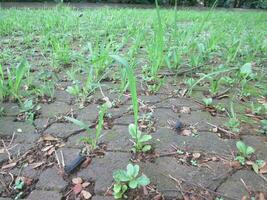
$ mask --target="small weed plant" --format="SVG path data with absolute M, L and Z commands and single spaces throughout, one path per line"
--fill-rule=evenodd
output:
M 238 162 L 242 165 L 246 165 L 245 164 L 246 159 L 249 159 L 251 155 L 255 152 L 254 148 L 245 144 L 244 142 L 240 141 L 239 140 L 236 144 L 236 146 L 238 150 L 238 156 L 236 156 L 235 160 L 240 161 Z
M 123 198 L 127 199 L 126 193 L 128 189 L 136 189 L 142 187 L 140 186 L 145 186 L 149 184 L 150 182 L 149 178 L 144 175 L 139 175 L 140 168 L 139 165 L 134 165 L 130 163 L 130 164 L 127 165 L 127 170 L 118 170 L 113 173 L 113 177 L 115 181 L 115 183 L 113 187 L 113 195 L 115 199 L 119 199 Z

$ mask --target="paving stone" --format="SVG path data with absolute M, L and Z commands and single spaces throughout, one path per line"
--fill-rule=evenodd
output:
M 27 199 L 28 200 L 61 200 L 62 195 L 59 193 L 55 191 L 45 191 L 39 190 L 35 190 L 31 192 Z
M 65 138 L 70 136 L 74 132 L 81 129 L 80 127 L 70 122 L 71 123 L 56 123 L 52 124 L 49 128 L 44 131 L 44 134 L 49 134 L 54 136 L 57 137 Z
M 64 156 L 64 160 L 66 165 L 67 165 L 75 159 L 80 152 L 80 149 L 70 148 L 64 148 L 66 147 L 60 149 L 62 152 Z
M 56 101 L 56 102 L 49 104 L 40 104 L 41 106 L 41 114 L 40 118 L 51 117 L 53 117 L 66 114 L 68 112 L 72 110 L 70 109 L 76 110 L 77 108 L 76 106 L 72 106 L 67 104 L 63 102 L 60 102 Z
M 108 130 L 104 131 L 103 135 L 101 138 L 101 142 L 103 142 L 108 145 L 107 146 L 108 149 L 124 150 L 126 151 L 132 148 L 132 143 L 130 140 L 131 138 L 129 134 L 128 127 L 129 126 L 120 126 L 116 125 L 110 130 Z
M 13 200 L 10 198 L 4 198 L 0 197 L 0 200 Z M 1 186 L 0 185 L 0 187 L 1 187 Z M 0 189 L 0 191 L 1 191 L 1 190 Z
M 267 192 L 267 184 L 261 177 L 251 170 L 239 170 L 225 181 L 218 189 L 217 191 L 231 198 L 240 199 L 244 196 L 248 196 L 247 190 L 246 189 L 241 181 L 242 178 L 243 180 L 247 186 L 249 188 L 254 191 L 256 191 Z
M 54 95 L 56 99 L 56 101 L 63 102 L 69 104 L 71 103 L 72 99 L 74 99 L 74 97 L 72 96 L 67 92 L 63 90 L 56 90 Z
M 155 109 L 155 110 L 153 114 L 154 119 L 155 117 L 157 127 L 167 127 L 169 126 L 168 121 L 174 121 L 174 122 L 178 119 L 179 115 L 178 114 L 173 112 L 170 108 L 159 108 Z
M 115 119 L 113 123 L 115 124 L 113 125 L 122 125 L 127 126 L 131 123 L 134 123 L 134 118 L 133 114 L 129 114 L 131 113 L 127 114 L 126 114 L 119 118 Z
M 47 190 L 60 191 L 61 191 L 67 186 L 67 182 L 63 180 L 63 178 L 58 174 L 58 170 L 55 168 L 49 168 L 42 172 L 36 186 L 37 189 Z
M 245 144 L 246 144 L 253 147 L 254 148 L 256 152 L 257 158 L 263 160 L 267 160 L 267 137 L 261 136 L 254 136 L 246 135 L 241 137 Z
M 128 111 L 130 107 L 130 105 L 121 105 L 120 107 L 116 108 L 112 108 L 108 110 L 108 113 L 111 113 L 112 117 L 115 117 L 116 118 L 123 115 L 123 114 L 127 115 L 126 114 Z
M 113 181 L 113 177 L 112 176 L 113 172 L 119 169 L 126 169 L 127 164 L 129 163 L 130 155 L 131 154 L 116 152 L 117 153 L 111 152 L 107 152 L 105 156 L 102 158 L 93 158 L 93 159 L 90 165 L 85 169 L 84 169 L 77 173 L 77 176 L 87 180 L 91 180 L 95 181 L 95 193 L 99 195 L 103 195 L 106 192 L 107 188 L 111 186 Z
M 189 125 L 193 126 L 198 130 L 203 130 L 208 131 L 206 130 L 211 130 L 213 127 L 208 124 L 207 123 L 207 122 L 218 126 L 224 126 L 224 125 L 227 121 L 227 119 L 222 117 L 217 116 L 215 117 L 211 116 L 210 113 L 206 112 L 198 111 L 193 111 L 195 112 L 191 112 L 191 114 L 180 114 L 180 118 L 179 119 L 182 123 L 183 124 L 188 126 Z
M 153 142 L 156 148 L 157 153 L 158 152 L 168 152 L 172 150 L 171 145 L 175 145 L 182 149 L 187 149 L 190 151 L 199 151 L 213 154 L 230 155 L 232 151 L 235 147 L 235 140 L 222 139 L 217 136 L 216 134 L 207 132 L 200 132 L 198 136 L 195 137 L 191 136 L 183 136 L 168 128 L 160 128 L 159 130 L 152 134 L 153 138 Z
M 98 196 L 94 196 L 93 195 L 92 200 L 114 200 L 114 198 L 110 196 L 100 196 L 96 195 Z M 1 200 L 1 199 L 0 198 L 0 200 Z
M 86 107 L 77 111 L 78 114 L 77 119 L 82 121 L 85 122 L 92 122 L 96 120 L 98 116 L 99 109 L 97 104 L 91 104 Z
M 82 141 L 81 143 L 81 139 L 84 137 L 88 137 L 88 133 L 84 132 L 81 132 L 81 133 L 74 135 L 68 138 L 68 140 L 65 144 L 65 147 L 78 148 L 83 147 L 84 145 Z M 95 129 L 91 130 L 94 131 L 94 130 Z
M 224 178 L 226 177 L 221 175 L 225 174 L 229 170 L 228 166 L 224 166 L 224 164 L 219 162 L 209 162 L 208 164 L 210 168 L 204 167 L 196 167 L 190 166 L 180 165 L 175 158 L 165 157 L 157 159 L 155 163 L 140 163 L 141 171 L 150 178 L 152 183 L 156 184 L 158 190 L 167 198 L 179 197 L 179 199 L 182 198 L 181 194 L 177 190 L 175 182 L 169 178 L 169 174 L 177 179 L 183 179 L 191 183 L 201 185 L 207 188 L 212 189 L 216 189 L 219 185 L 222 179 L 213 179 L 219 177 Z
M 160 107 L 166 107 L 166 106 L 170 108 L 173 106 L 177 107 L 179 108 L 184 106 L 192 108 L 190 109 L 194 111 L 197 110 L 201 110 L 202 108 L 202 106 L 192 100 L 193 99 L 187 98 L 170 98 L 165 100 L 164 100 L 160 103 L 159 103 L 155 106 Z
M 0 136 L 6 136 L 11 137 L 15 131 L 16 134 L 19 134 L 24 135 L 30 133 L 34 133 L 35 131 L 35 130 L 34 126 L 30 125 L 29 123 L 23 122 L 14 122 L 12 118 L 1 118 L 0 121 Z M 18 129 L 21 129 L 22 132 L 18 132 Z
M 0 108 L 4 108 L 4 114 L 7 116 L 17 116 L 19 113 L 19 108 L 18 104 L 14 103 L 0 103 Z

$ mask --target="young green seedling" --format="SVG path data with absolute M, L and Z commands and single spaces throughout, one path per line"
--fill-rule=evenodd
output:
M 245 164 L 246 159 L 250 159 L 249 158 L 255 151 L 251 146 L 247 146 L 246 144 L 241 141 L 238 141 L 236 144 L 236 146 L 238 150 L 238 156 L 236 156 L 235 160 L 240 161 L 238 162 L 242 165 L 246 165 Z
M 127 165 L 127 170 L 118 170 L 113 173 L 113 177 L 115 181 L 115 183 L 113 187 L 113 195 L 115 199 L 127 198 L 126 193 L 128 189 L 136 189 L 142 187 L 140 186 L 145 186 L 149 184 L 150 184 L 150 180 L 144 175 L 138 176 L 139 174 L 140 169 L 139 165 L 134 165 L 130 163 L 130 164 Z
M 103 128 L 104 121 L 104 117 L 109 107 L 110 109 L 111 105 L 111 102 L 107 101 L 107 102 L 100 106 L 100 108 L 98 116 L 98 123 L 96 127 L 96 131 L 94 136 L 92 137 L 89 136 L 93 133 L 92 132 L 88 125 L 81 121 L 70 117 L 65 117 L 65 118 L 78 126 L 82 129 L 83 129 L 88 133 L 88 137 L 81 138 L 81 141 L 83 141 L 87 143 L 91 146 L 92 151 L 96 149 L 100 138 L 101 136 L 101 132 Z
M 110 56 L 113 58 L 125 67 L 126 67 L 126 70 L 129 83 L 129 86 L 131 94 L 133 107 L 134 115 L 134 124 L 130 124 L 129 127 L 129 133 L 134 140 L 134 146 L 133 151 L 136 152 L 146 152 L 150 150 L 151 150 L 151 145 L 145 143 L 151 140 L 153 136 L 145 134 L 143 136 L 140 130 L 138 130 L 138 110 L 139 112 L 138 103 L 137 93 L 136 84 L 136 78 L 133 71 L 132 67 L 130 67 L 127 61 L 119 56 L 113 55 L 114 56 Z

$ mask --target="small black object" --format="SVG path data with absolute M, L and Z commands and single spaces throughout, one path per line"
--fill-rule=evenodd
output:
M 182 124 L 178 119 L 175 124 L 175 129 L 176 131 L 180 131 L 182 128 Z
M 66 165 L 64 169 L 67 174 L 68 174 L 72 172 L 84 161 L 85 161 L 86 157 L 85 155 L 79 154 L 78 154 L 76 158 L 73 160 L 72 161 L 70 164 Z

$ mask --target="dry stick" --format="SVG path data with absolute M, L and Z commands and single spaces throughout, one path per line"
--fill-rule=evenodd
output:
M 244 186 L 250 196 L 251 192 L 250 190 L 242 178 L 240 178 L 240 180 Z
M 62 162 L 63 169 L 65 167 L 65 163 L 63 154 L 62 150 L 60 150 Z
M 206 188 L 200 185 L 195 184 L 191 182 L 185 180 L 181 178 L 180 180 L 183 182 L 184 182 L 189 185 L 196 187 L 198 187 L 204 190 L 212 193 L 218 196 L 224 197 L 231 200 L 240 200 L 235 198 L 229 197 L 218 192 L 212 190 L 208 188 Z
M 213 127 L 218 129 L 218 130 L 228 134 L 231 135 L 235 136 L 237 135 L 232 132 L 227 130 L 215 125 L 208 122 L 206 122 L 207 124 Z
M 185 195 L 184 195 L 182 187 L 180 181 L 178 180 L 174 177 L 169 174 L 169 177 L 177 183 L 180 188 L 180 192 L 181 190 L 182 195 L 184 198 L 185 200 Z
M 1 140 L 3 145 L 4 149 L 8 155 L 9 161 L 13 160 L 11 159 L 11 155 L 9 151 L 8 150 L 7 146 L 5 144 L 4 140 Z

